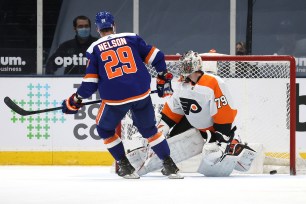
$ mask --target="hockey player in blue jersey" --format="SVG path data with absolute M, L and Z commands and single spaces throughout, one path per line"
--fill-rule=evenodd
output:
M 125 178 L 140 178 L 134 168 L 126 157 L 124 147 L 120 137 L 114 132 L 117 126 L 125 115 L 130 110 L 132 114 L 134 124 L 138 129 L 142 136 L 147 139 L 151 147 L 158 156 L 163 162 L 163 166 L 162 173 L 170 178 L 183 178 L 178 174 L 179 169 L 170 157 L 170 150 L 164 135 L 157 131 L 154 111 L 150 95 L 150 87 L 151 77 L 144 63 L 154 66 L 158 73 L 157 80 L 157 88 L 159 97 L 163 97 L 172 93 L 171 82 L 172 74 L 167 72 L 164 55 L 160 50 L 153 46 L 147 45 L 143 39 L 134 33 L 125 33 L 115 34 L 115 28 L 114 17 L 108 12 L 97 12 L 95 23 L 101 38 L 92 44 L 87 50 L 86 54 L 88 61 L 86 73 L 81 85 L 73 95 L 63 102 L 63 112 L 69 114 L 75 114 L 82 105 L 82 99 L 89 98 L 94 92 L 98 90 L 102 100 L 101 105 L 96 118 L 97 130 L 98 134 L 103 140 L 109 151 L 118 163 L 119 168 L 118 175 Z

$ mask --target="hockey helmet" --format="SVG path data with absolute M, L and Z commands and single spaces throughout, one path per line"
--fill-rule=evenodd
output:
M 185 78 L 191 74 L 196 71 L 202 71 L 202 60 L 198 53 L 191 50 L 187 52 L 180 58 L 180 68 L 179 72 L 182 77 Z
M 112 14 L 110 12 L 106 11 L 101 11 L 103 12 L 98 12 L 96 15 L 95 23 L 97 27 L 99 30 L 107 28 L 110 28 L 114 26 L 114 18 Z

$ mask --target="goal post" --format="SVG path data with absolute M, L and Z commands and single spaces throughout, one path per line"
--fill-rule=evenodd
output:
M 300 152 L 296 152 L 296 67 L 295 57 L 290 56 L 278 56 L 274 55 L 264 56 L 233 56 L 225 55 L 209 56 L 201 55 L 203 63 L 204 72 L 210 65 L 209 70 L 216 70 L 216 74 L 222 78 L 227 84 L 236 104 L 238 111 L 236 124 L 238 128 L 238 132 L 243 141 L 250 143 L 258 143 L 264 145 L 264 158 L 272 158 L 272 160 L 285 160 L 289 167 L 289 173 L 296 176 L 297 158 Z M 123 142 L 130 140 L 133 135 L 138 134 L 137 128 L 132 125 L 131 116 L 128 114 L 122 121 L 120 130 Z M 180 55 L 166 55 L 165 57 L 168 70 L 176 76 L 172 82 L 174 91 L 175 91 L 178 77 L 179 59 Z M 156 114 L 160 112 L 164 104 L 167 99 L 160 99 L 155 95 L 151 95 Z M 153 67 L 147 67 L 152 77 L 156 77 L 157 73 Z M 155 90 L 155 80 L 152 78 L 151 89 Z M 302 165 L 306 164 L 303 160 Z

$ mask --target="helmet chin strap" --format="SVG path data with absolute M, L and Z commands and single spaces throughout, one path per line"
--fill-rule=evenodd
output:
M 185 82 L 190 83 L 192 83 L 192 85 L 195 85 L 199 80 L 203 74 L 204 73 L 199 72 L 195 72 L 186 77 Z
M 200 77 L 195 81 L 192 80 L 188 77 L 187 76 L 184 82 L 187 83 L 192 83 L 190 84 L 194 86 L 196 84 Z
M 190 78 L 188 77 L 186 77 L 184 81 L 185 83 L 189 83 L 192 82 Z

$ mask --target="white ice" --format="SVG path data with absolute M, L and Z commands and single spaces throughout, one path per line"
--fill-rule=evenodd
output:
M 281 175 L 258 175 L 254 176 L 246 175 L 232 176 L 224 178 L 219 178 L 205 177 L 195 173 L 182 173 L 186 179 L 169 179 L 156 172 L 147 175 L 136 180 L 127 180 L 119 177 L 112 172 L 110 167 L 74 166 L 0 166 L 0 204 L 112 204 L 136 204 L 140 203 L 147 204 L 195 204 L 199 203 L 208 204 L 287 204 L 306 204 L 306 175 L 297 176 Z

